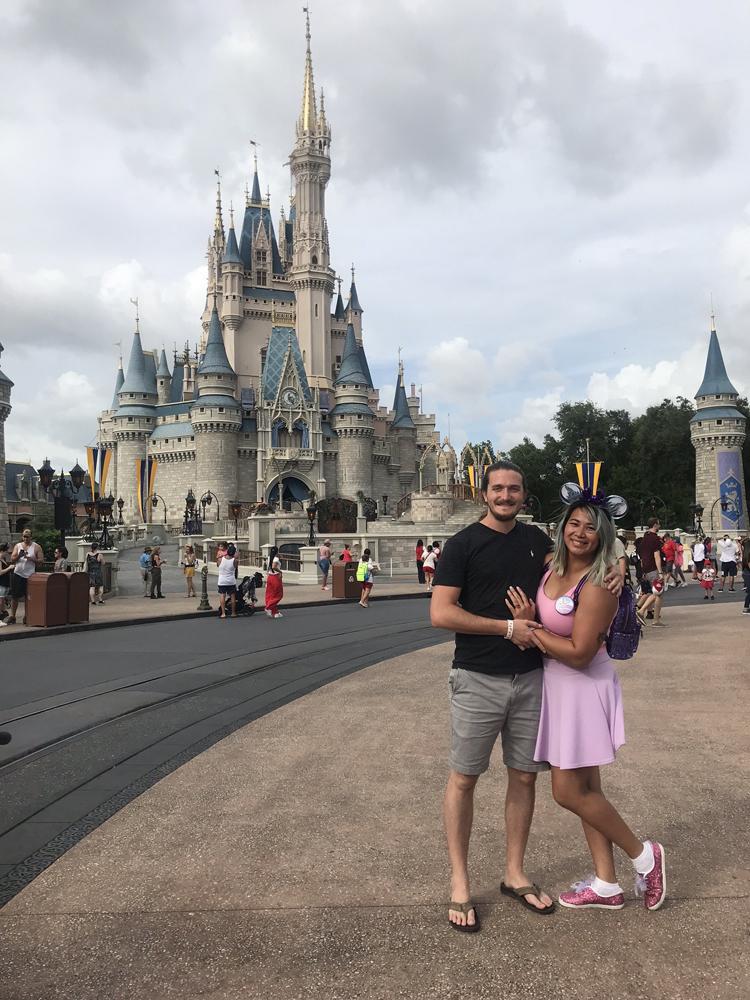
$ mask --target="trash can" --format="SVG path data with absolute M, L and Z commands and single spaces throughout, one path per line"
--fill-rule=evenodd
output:
M 28 579 L 25 612 L 26 625 L 38 627 L 51 627 L 67 624 L 69 582 L 67 573 L 36 573 Z
M 332 594 L 333 598 L 354 599 L 360 600 L 362 586 L 356 577 L 358 562 L 352 561 L 347 563 L 339 562 L 332 566 L 333 587 Z
M 66 574 L 69 582 L 67 619 L 67 623 L 80 623 L 89 621 L 89 583 L 88 574 L 84 572 L 74 572 Z

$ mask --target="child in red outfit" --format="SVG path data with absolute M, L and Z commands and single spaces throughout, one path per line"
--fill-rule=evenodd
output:
M 268 616 L 274 618 L 283 617 L 283 613 L 278 610 L 278 606 L 283 596 L 283 578 L 280 560 L 277 547 L 273 547 L 270 551 L 269 555 L 265 594 L 265 609 Z
M 714 584 L 716 577 L 716 570 L 711 562 L 706 561 L 701 574 L 700 586 L 704 589 L 704 600 L 709 600 L 709 594 L 711 600 L 715 600 L 713 592 Z

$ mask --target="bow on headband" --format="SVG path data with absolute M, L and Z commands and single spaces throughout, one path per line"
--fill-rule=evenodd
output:
M 571 482 L 565 483 L 561 489 L 560 493 L 562 501 L 568 506 L 576 504 L 589 504 L 602 508 L 614 519 L 624 516 L 628 508 L 626 500 L 618 495 L 607 496 L 599 486 L 599 478 L 603 462 L 580 462 L 576 464 L 578 484 Z

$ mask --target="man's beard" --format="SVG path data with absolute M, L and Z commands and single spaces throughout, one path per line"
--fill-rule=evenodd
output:
M 491 506 L 488 506 L 488 512 L 496 521 L 503 523 L 514 520 L 517 516 L 518 510 L 514 508 L 505 508 L 501 510 L 497 510 Z

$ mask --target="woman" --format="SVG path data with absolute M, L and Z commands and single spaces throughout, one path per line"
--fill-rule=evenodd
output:
M 10 593 L 10 575 L 13 569 L 13 566 L 10 559 L 10 548 L 9 543 L 5 542 L 0 543 L 0 626 L 5 626 L 7 623 L 3 620 L 6 615 L 6 600 Z
M 418 539 L 415 550 L 418 579 L 419 584 L 425 584 L 425 576 L 423 567 L 424 551 L 425 553 L 423 539 Z
M 234 545 L 230 543 L 224 548 L 219 549 L 217 553 L 217 565 L 219 570 L 218 579 L 218 590 L 220 597 L 220 619 L 226 619 L 226 597 L 231 596 L 231 617 L 236 618 L 237 586 L 236 581 L 239 556 Z
M 339 560 L 345 563 L 350 563 L 353 559 L 349 543 L 345 543 L 343 550 L 339 556 Z
M 437 556 L 432 545 L 428 545 L 426 551 L 423 561 L 423 577 L 426 581 L 428 590 L 432 590 L 434 576 Z
M 332 552 L 330 539 L 326 539 L 319 548 L 318 553 L 318 565 L 323 575 L 323 583 L 321 588 L 324 592 L 328 589 L 327 585 L 331 562 L 331 558 Z
M 196 569 L 197 561 L 193 546 L 187 545 L 184 551 L 182 565 L 186 583 L 187 590 L 186 597 L 188 598 L 196 596 L 194 588 L 194 578 Z
M 743 614 L 750 614 L 750 545 L 747 539 L 743 539 L 740 547 L 741 555 L 741 563 L 743 582 L 745 590 L 745 594 Z
M 357 580 L 362 583 L 361 597 L 359 603 L 361 607 L 365 608 L 369 607 L 369 601 L 373 583 L 374 572 L 380 570 L 380 566 L 371 559 L 371 550 L 365 547 L 357 569 Z
M 607 567 L 614 562 L 615 531 L 603 498 L 571 503 L 557 530 L 551 565 L 537 591 L 538 618 L 544 628 L 533 633 L 534 644 L 544 653 L 544 686 L 535 760 L 550 762 L 554 801 L 580 817 L 594 864 L 595 878 L 575 883 L 571 891 L 560 894 L 560 905 L 571 908 L 622 909 L 625 899 L 615 873 L 613 844 L 617 844 L 629 857 L 636 871 L 636 891 L 643 894 L 646 908 L 653 911 L 662 905 L 666 892 L 665 855 L 661 843 L 638 839 L 603 793 L 599 767 L 614 761 L 617 749 L 625 742 L 622 704 L 619 681 L 603 643 L 618 607 L 618 600 L 603 586 Z M 510 588 L 508 603 L 515 617 L 533 617 L 534 605 L 520 591 Z
M 103 558 L 101 554 L 98 550 L 98 543 L 92 542 L 90 551 L 86 556 L 86 569 L 89 579 L 89 588 L 91 605 L 103 605 Z
M 56 573 L 71 572 L 71 567 L 68 558 L 69 553 L 67 547 L 63 546 L 55 548 L 54 555 L 54 563 L 53 572 Z
M 151 600 L 157 598 L 162 599 L 164 596 L 161 589 L 162 579 L 162 568 L 165 563 L 160 554 L 160 547 L 158 545 L 152 549 L 151 558 L 151 575 L 150 596 Z
M 269 552 L 268 565 L 268 571 L 265 590 L 265 608 L 267 616 L 274 618 L 284 617 L 282 612 L 278 610 L 278 606 L 283 596 L 283 577 L 278 547 L 274 546 Z

